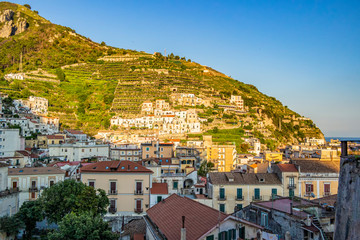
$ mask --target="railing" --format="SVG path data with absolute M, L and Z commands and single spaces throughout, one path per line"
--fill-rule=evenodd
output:
M 36 187 L 33 187 L 29 188 L 29 191 L 32 192 L 37 192 L 38 190 L 38 188 Z
M 324 192 L 323 196 L 326 197 L 326 196 L 330 196 L 331 194 L 331 192 Z
M 261 201 L 262 200 L 262 196 L 253 196 L 252 199 L 254 201 Z
M 288 184 L 288 187 L 286 188 L 291 189 L 296 188 L 296 184 Z
M 113 207 L 110 207 L 109 210 L 109 212 L 113 214 L 117 212 L 117 208 Z
M 16 193 L 20 192 L 18 187 L 16 188 L 7 189 L 5 190 L 0 192 L 0 197 L 4 197 L 10 195 L 14 193 Z
M 143 191 L 141 190 L 135 190 L 134 193 L 134 195 L 143 195 Z
M 143 212 L 143 209 L 141 208 L 135 208 L 134 211 L 135 213 L 139 213 L 138 214 Z
M 220 197 L 222 196 L 218 196 L 218 201 L 225 201 L 226 200 L 226 196 Z
M 182 177 L 187 175 L 184 173 L 162 173 L 161 176 L 166 177 Z
M 236 200 L 239 201 L 245 200 L 244 199 L 244 197 L 242 196 L 236 196 Z
M 110 195 L 117 195 L 118 193 L 118 191 L 116 190 L 109 190 L 108 193 Z

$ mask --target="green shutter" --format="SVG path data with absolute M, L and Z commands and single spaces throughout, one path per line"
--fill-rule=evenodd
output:
M 228 238 L 226 239 L 231 240 L 232 240 L 232 230 L 230 230 L 232 229 L 228 230 Z
M 161 202 L 162 200 L 162 196 L 157 196 L 157 203 Z
M 175 181 L 173 183 L 173 189 L 178 189 L 178 183 L 179 182 Z
M 243 207 L 243 205 L 241 204 L 237 204 L 237 210 L 241 210 Z
M 278 189 L 274 188 L 272 190 L 272 197 L 275 197 L 277 194 L 277 190 Z
M 242 188 L 238 188 L 237 191 L 237 199 L 242 199 Z
M 239 230 L 239 238 L 244 239 L 245 239 L 245 227 L 243 226 L 244 227 L 240 227 Z
M 214 240 L 214 236 L 212 235 L 208 236 L 207 235 L 206 240 Z
M 220 188 L 220 199 L 224 199 L 225 197 L 225 189 L 224 188 Z
M 294 190 L 293 189 L 289 189 L 289 197 L 293 197 L 294 195 Z
M 259 188 L 255 188 L 254 190 L 255 194 L 255 199 L 259 200 L 260 198 L 260 189 Z
M 225 204 L 220 204 L 219 208 L 221 212 L 225 212 Z

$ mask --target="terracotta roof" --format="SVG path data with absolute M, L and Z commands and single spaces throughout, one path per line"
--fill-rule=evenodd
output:
M 143 218 L 140 219 L 136 219 L 132 220 L 131 219 L 129 223 L 125 224 L 124 229 L 123 233 L 122 231 L 122 236 L 130 236 L 130 239 L 137 239 L 134 237 L 140 237 L 141 234 L 142 238 L 137 238 L 140 239 L 144 239 L 144 234 L 146 234 L 146 224 Z
M 319 231 L 319 229 L 312 225 L 310 226 L 303 225 L 302 228 L 314 233 L 318 233 Z
M 9 166 L 9 164 L 1 162 L 0 163 L 0 168 L 7 167 Z
M 340 169 L 340 161 L 329 161 L 311 160 L 291 160 L 291 164 L 292 163 L 300 167 L 299 172 L 306 173 L 339 173 Z
M 64 174 L 66 173 L 62 170 L 57 168 L 51 167 L 33 167 L 31 168 L 9 168 L 8 170 L 8 174 L 9 176 L 16 175 L 34 175 L 51 174 Z
M 281 172 L 298 172 L 298 171 L 295 165 L 293 164 L 277 164 L 277 165 Z
M 67 129 L 66 131 L 71 134 L 76 134 L 74 135 L 79 134 L 86 134 L 82 132 L 83 131 L 77 130 Z
M 203 194 L 195 194 L 196 199 L 209 199 Z
M 172 195 L 147 210 L 147 215 L 151 220 L 167 238 L 169 240 L 176 240 L 180 239 L 180 233 L 182 225 L 182 216 L 185 216 L 185 224 L 187 239 L 198 239 L 208 231 L 218 224 L 220 220 L 222 221 L 229 216 L 213 208 L 207 206 L 185 197 L 181 197 L 173 193 Z
M 330 206 L 335 206 L 335 205 L 337 201 L 337 194 L 333 194 L 335 195 L 332 195 L 316 199 L 313 200 L 315 203 L 326 204 Z
M 167 183 L 152 183 L 151 194 L 168 194 L 168 187 Z
M 123 160 L 125 161 L 105 161 L 97 162 L 95 163 L 81 168 L 81 172 L 119 172 L 124 173 L 129 172 L 150 173 L 152 173 L 152 171 L 138 164 L 131 161 Z
M 134 238 L 132 239 L 137 240 L 144 240 L 145 238 L 145 234 L 139 233 L 135 233 L 134 236 Z
M 19 150 L 15 152 L 22 154 L 21 155 L 30 157 L 31 155 L 31 153 L 27 151 L 23 150 Z
M 245 174 L 238 172 L 210 172 L 209 175 L 209 181 L 213 184 L 224 184 L 239 185 L 237 184 L 244 185 L 276 185 L 281 184 L 281 182 L 278 177 L 275 173 L 243 173 Z M 233 179 L 233 181 L 229 181 L 229 177 Z

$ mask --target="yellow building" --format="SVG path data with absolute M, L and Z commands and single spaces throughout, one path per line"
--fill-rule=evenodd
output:
M 236 156 L 237 154 L 235 145 L 212 145 L 207 147 L 207 161 L 213 162 L 215 166 L 215 170 L 219 172 L 226 172 L 230 171 L 234 169 L 234 162 L 236 162 Z
M 272 167 L 272 172 L 277 174 L 282 183 L 284 190 L 283 189 L 284 195 L 285 196 L 290 196 L 288 197 L 298 196 L 299 182 L 299 175 L 298 170 L 294 164 L 273 164 Z
M 280 162 L 284 159 L 282 158 L 283 154 L 279 152 L 268 152 L 264 154 L 265 161 L 267 161 L 272 162 L 270 161 L 276 162 Z
M 244 174 L 237 172 L 209 172 L 208 190 L 208 195 L 212 200 L 212 207 L 228 214 L 233 213 L 237 209 L 241 209 L 247 206 L 254 201 L 267 201 L 272 199 L 276 195 L 284 196 L 282 183 L 276 174 L 272 173 L 248 173 Z
M 291 162 L 297 167 L 299 174 L 299 184 L 296 195 L 302 197 L 312 199 L 316 198 L 320 198 L 331 195 L 337 194 L 338 186 L 338 182 L 340 167 L 340 161 L 323 161 L 316 159 L 305 159 L 302 158 L 298 159 L 292 159 Z
M 152 180 L 152 171 L 136 163 L 129 161 L 105 161 L 99 162 L 81 168 L 81 178 L 83 183 L 93 187 L 102 189 L 107 193 L 110 202 L 109 211 L 109 216 L 135 216 L 144 214 L 149 207 L 150 199 L 150 192 Z

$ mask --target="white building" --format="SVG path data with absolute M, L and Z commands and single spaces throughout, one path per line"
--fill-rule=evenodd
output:
M 23 105 L 30 109 L 33 112 L 31 113 L 43 114 L 47 114 L 48 110 L 48 100 L 45 98 L 40 97 L 30 96 L 28 100 L 24 100 L 22 101 Z
M 150 207 L 154 206 L 155 205 L 165 199 L 171 195 L 168 192 L 168 187 L 167 183 L 159 183 L 153 182 L 152 185 L 150 192 Z
M 109 158 L 109 144 L 96 144 L 96 142 L 77 142 L 75 143 L 68 143 L 53 145 L 49 145 L 49 156 L 53 158 L 58 158 L 66 160 L 71 162 L 74 161 L 81 161 L 82 159 L 100 157 L 105 158 Z
M 13 189 L 8 187 L 8 165 L 3 163 L 0 163 L 0 217 L 7 216 L 11 216 L 17 213 L 19 209 L 19 192 L 17 188 Z M 1 233 L 0 234 L 0 238 L 4 239 L 6 238 L 2 238 Z
M 35 168 L 34 167 L 30 168 L 8 168 L 8 189 L 18 189 L 21 191 L 20 196 L 20 207 L 25 201 L 36 200 L 41 194 L 42 190 L 46 188 L 51 186 L 56 183 L 64 180 L 65 172 L 57 168 L 51 167 L 39 167 Z
M 68 129 L 63 131 L 70 137 L 72 137 L 79 141 L 86 141 L 88 137 L 87 134 L 83 133 L 82 131 L 78 130 L 76 130 Z
M 243 110 L 244 110 L 244 102 L 241 96 L 231 95 L 230 103 L 235 104 L 238 109 Z
M 20 150 L 24 150 L 25 148 L 25 139 L 21 137 L 19 133 L 19 129 L 7 129 L 1 128 L 0 131 L 0 156 L 3 157 L 12 157 L 15 155 L 15 151 Z

